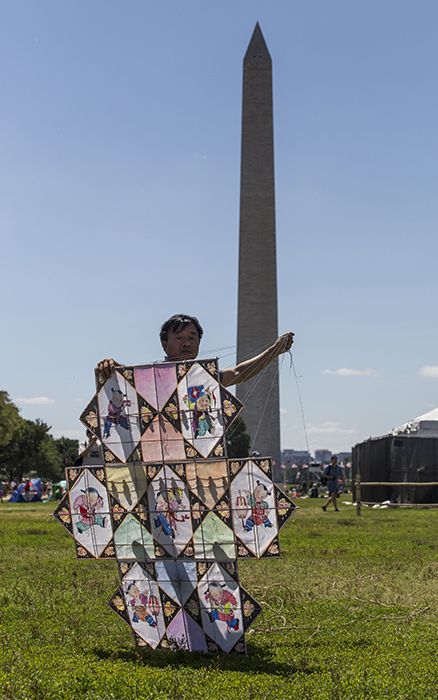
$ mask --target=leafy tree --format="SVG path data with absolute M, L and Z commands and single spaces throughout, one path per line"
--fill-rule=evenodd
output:
M 229 429 L 226 434 L 227 456 L 232 459 L 243 458 L 248 457 L 250 448 L 251 440 L 250 436 L 246 431 L 246 425 L 242 418 L 238 416 Z
M 21 420 L 18 407 L 11 401 L 7 392 L 2 390 L 0 393 L 0 449 L 4 447 L 9 443 L 16 428 Z
M 63 436 L 63 437 L 54 440 L 57 449 L 61 457 L 62 463 L 62 467 L 65 468 L 73 465 L 78 457 L 79 441 L 75 439 L 71 439 Z
M 56 447 L 54 439 L 49 433 L 50 427 L 44 422 L 39 419 L 33 421 L 20 418 L 20 420 L 13 431 L 12 436 L 8 444 L 0 450 L 0 463 L 9 480 L 21 481 L 24 476 L 33 472 L 42 478 L 58 479 L 62 477 L 62 459 Z

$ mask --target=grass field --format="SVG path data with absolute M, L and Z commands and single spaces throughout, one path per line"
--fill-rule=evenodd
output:
M 72 539 L 50 515 L 53 504 L 0 505 L 0 698 L 6 700 L 97 700 L 268 699 L 368 699 L 413 700 L 438 698 L 438 569 L 437 510 L 418 511 L 365 509 L 358 519 L 353 508 L 341 505 L 341 513 L 321 512 L 321 501 L 301 501 L 300 510 L 281 532 L 282 560 L 242 562 L 239 566 L 243 586 L 266 606 L 247 637 L 249 657 L 141 650 L 134 648 L 130 631 L 105 605 L 118 583 L 116 562 L 76 561 Z

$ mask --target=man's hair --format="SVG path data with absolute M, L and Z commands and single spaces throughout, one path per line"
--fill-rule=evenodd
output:
M 189 315 L 177 314 L 167 320 L 162 326 L 160 332 L 160 341 L 168 341 L 168 332 L 175 332 L 183 329 L 190 324 L 194 325 L 198 334 L 199 340 L 201 340 L 203 333 L 203 329 L 198 319 Z

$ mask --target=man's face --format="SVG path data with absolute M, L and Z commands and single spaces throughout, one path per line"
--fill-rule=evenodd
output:
M 184 360 L 196 359 L 199 348 L 199 338 L 198 333 L 194 325 L 191 323 L 183 328 L 181 327 L 174 331 L 167 332 L 167 340 L 162 341 L 162 345 L 168 359 L 172 361 L 181 359 Z

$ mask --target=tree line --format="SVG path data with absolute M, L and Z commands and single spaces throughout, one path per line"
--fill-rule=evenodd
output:
M 39 418 L 34 421 L 25 419 L 20 415 L 18 407 L 13 403 L 6 391 L 0 390 L 0 478 L 9 481 L 21 482 L 23 478 L 35 476 L 54 481 L 64 478 L 64 468 L 73 465 L 78 455 L 79 440 L 62 437 L 56 440 L 50 433 L 51 427 Z

